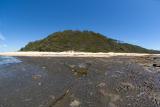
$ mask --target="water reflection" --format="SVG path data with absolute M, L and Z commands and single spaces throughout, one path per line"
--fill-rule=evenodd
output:
M 15 63 L 19 63 L 22 62 L 18 59 L 14 57 L 4 56 L 0 56 L 0 65 L 8 64 Z

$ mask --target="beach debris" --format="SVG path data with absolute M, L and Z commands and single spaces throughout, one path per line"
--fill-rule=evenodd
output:
M 80 101 L 76 100 L 75 100 L 71 102 L 70 105 L 72 107 L 79 107 L 80 105 Z
M 32 78 L 34 80 L 38 80 L 43 76 L 41 75 L 33 75 Z

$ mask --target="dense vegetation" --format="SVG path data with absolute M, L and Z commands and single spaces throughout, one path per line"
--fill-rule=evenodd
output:
M 126 52 L 135 53 L 133 52 L 142 53 L 159 53 L 159 51 L 150 50 L 143 48 L 139 46 L 133 45 L 127 43 L 123 43 L 117 40 L 112 39 L 104 36 L 98 33 L 95 33 L 91 31 L 77 31 L 68 30 L 61 32 L 57 32 L 50 35 L 46 38 L 37 41 L 31 42 L 23 48 L 22 47 L 21 51 L 52 51 L 56 52 L 69 51 L 73 50 L 74 51 L 93 52 Z

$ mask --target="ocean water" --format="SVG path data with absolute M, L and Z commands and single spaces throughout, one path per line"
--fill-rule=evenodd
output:
M 2 56 L 0 56 L 0 65 L 9 64 L 15 63 L 19 63 L 22 62 L 18 59 L 14 57 Z

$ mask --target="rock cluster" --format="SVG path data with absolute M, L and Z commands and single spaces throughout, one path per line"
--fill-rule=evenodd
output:
M 74 65 L 70 64 L 68 65 L 71 70 L 74 74 L 75 75 L 79 76 L 83 76 L 88 75 L 86 74 L 90 71 L 88 70 L 91 64 L 89 63 L 79 63 L 78 65 Z

